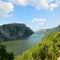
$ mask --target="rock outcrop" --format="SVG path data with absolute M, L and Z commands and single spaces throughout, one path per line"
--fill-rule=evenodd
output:
M 14 24 L 7 24 L 0 26 L 0 41 L 7 41 L 5 40 L 9 41 L 7 40 L 13 40 L 26 38 L 32 34 L 34 33 L 28 26 L 27 28 L 25 24 L 12 23 Z

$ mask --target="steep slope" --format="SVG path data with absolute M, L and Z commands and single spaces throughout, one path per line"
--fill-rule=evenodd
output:
M 18 39 L 22 39 L 27 37 L 34 33 L 28 26 L 27 28 L 25 24 L 12 23 L 14 24 L 7 24 L 0 26 L 0 41 L 13 40 Z
M 51 32 L 50 34 L 42 38 L 42 40 L 37 44 L 25 52 L 21 55 L 15 58 L 15 60 L 57 60 L 58 54 L 58 50 L 60 50 L 60 32 Z
M 55 32 L 60 31 L 60 25 L 57 26 L 57 27 L 50 29 L 46 29 L 46 33 L 53 32 Z
M 47 29 L 43 29 L 36 31 L 37 34 L 46 33 L 55 32 L 60 31 L 60 25 L 58 25 L 58 26 L 53 28 Z

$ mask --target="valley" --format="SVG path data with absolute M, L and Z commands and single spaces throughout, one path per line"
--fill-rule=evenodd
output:
M 43 34 L 34 34 L 29 37 L 25 39 L 19 40 L 14 40 L 16 41 L 12 40 L 14 41 L 9 41 L 1 42 L 2 44 L 6 46 L 6 50 L 14 53 L 14 55 L 18 55 L 21 54 L 28 49 L 40 41 L 40 39 L 45 35 Z

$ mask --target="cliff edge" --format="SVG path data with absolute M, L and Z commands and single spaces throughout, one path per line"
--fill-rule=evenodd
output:
M 4 41 L 13 40 L 21 39 L 29 37 L 30 35 L 34 33 L 28 26 L 27 28 L 25 24 L 12 23 L 14 24 L 5 24 L 1 26 L 0 27 L 0 41 Z

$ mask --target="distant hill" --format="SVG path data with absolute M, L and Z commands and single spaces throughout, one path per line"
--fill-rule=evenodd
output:
M 27 28 L 25 24 L 11 23 L 13 24 L 5 24 L 1 26 L 0 27 L 0 41 L 4 41 L 13 40 L 26 38 L 32 34 L 34 33 L 28 26 Z
M 42 29 L 35 32 L 35 33 L 39 34 L 44 33 L 48 34 L 46 33 L 55 32 L 60 31 L 60 24 L 59 26 L 49 29 Z
M 40 42 L 29 49 L 25 52 L 23 52 L 23 54 L 15 58 L 15 60 L 57 60 L 58 55 L 59 55 L 58 51 L 60 50 L 60 33 L 58 28 L 57 31 L 55 30 L 56 28 L 53 29 L 57 32 L 52 32 L 48 34 L 48 35 L 43 37 L 41 41 L 40 39 Z M 60 27 L 59 25 L 58 27 Z
M 44 33 L 55 32 L 60 31 L 60 25 L 58 26 L 50 29 L 46 29 L 46 32 Z
M 37 34 L 45 33 L 46 31 L 46 29 L 42 29 L 35 32 Z

